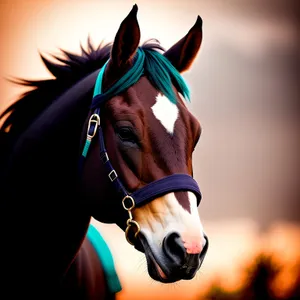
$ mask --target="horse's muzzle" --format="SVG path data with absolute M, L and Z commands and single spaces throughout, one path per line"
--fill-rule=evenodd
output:
M 205 242 L 200 253 L 192 254 L 187 253 L 179 234 L 175 232 L 171 232 L 165 237 L 160 248 L 158 248 L 150 244 L 142 233 L 139 234 L 139 242 L 137 246 L 138 250 L 142 250 L 145 254 L 147 261 L 148 273 L 152 279 L 165 283 L 170 283 L 182 280 L 189 280 L 193 278 L 201 266 L 208 248 L 208 240 L 207 236 L 204 236 Z

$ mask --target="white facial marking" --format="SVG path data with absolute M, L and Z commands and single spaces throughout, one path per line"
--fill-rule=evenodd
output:
M 205 243 L 203 228 L 200 219 L 198 212 L 196 197 L 192 192 L 188 192 L 188 196 L 190 204 L 190 213 L 183 208 L 179 203 L 173 192 L 156 199 L 142 207 L 135 209 L 134 215 L 134 219 L 138 222 L 141 227 L 141 231 L 145 236 L 150 244 L 160 247 L 164 238 L 167 234 L 175 231 L 181 235 L 183 243 L 188 253 L 200 253 Z
M 173 103 L 165 96 L 159 93 L 156 98 L 156 102 L 152 107 L 153 114 L 154 114 L 156 118 L 157 118 L 170 134 L 173 134 L 174 130 L 175 123 L 178 117 L 178 110 L 177 105 Z

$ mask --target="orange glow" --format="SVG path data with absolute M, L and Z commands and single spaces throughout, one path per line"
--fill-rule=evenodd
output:
M 204 33 L 203 46 L 192 70 L 184 75 L 189 83 L 194 100 L 189 105 L 192 112 L 200 119 L 203 131 L 200 143 L 194 155 L 194 174 L 202 189 L 204 197 L 199 209 L 204 227 L 210 241 L 210 246 L 202 267 L 195 279 L 170 285 L 164 285 L 153 281 L 149 277 L 144 256 L 127 243 L 123 233 L 117 226 L 92 222 L 100 229 L 112 252 L 123 289 L 117 296 L 117 300 L 183 300 L 198 300 L 217 279 L 228 291 L 234 291 L 242 286 L 245 280 L 244 268 L 250 263 L 258 252 L 273 253 L 283 269 L 273 283 L 277 295 L 283 295 L 290 289 L 299 271 L 295 265 L 300 259 L 300 226 L 295 212 L 299 212 L 299 177 L 295 161 L 298 157 L 299 135 L 296 123 L 286 111 L 290 111 L 289 103 L 292 81 L 281 66 L 269 65 L 265 62 L 272 56 L 274 61 L 281 63 L 280 58 L 289 57 L 290 53 L 286 54 L 285 49 L 293 49 L 297 33 L 292 25 L 284 19 L 263 17 L 243 11 L 236 11 L 243 1 L 202 1 L 194 0 L 180 1 L 164 0 L 160 1 L 146 0 L 92 0 L 80 1 L 58 0 L 1 0 L 0 5 L 0 111 L 16 100 L 24 88 L 9 83 L 6 78 L 14 77 L 32 79 L 49 78 L 50 74 L 45 68 L 39 56 L 39 51 L 45 54 L 58 53 L 59 48 L 78 52 L 80 42 L 85 46 L 88 34 L 97 45 L 102 40 L 108 42 L 112 41 L 120 23 L 136 2 L 139 7 L 138 17 L 143 41 L 155 37 L 167 48 L 184 36 L 196 20 L 198 14 L 204 18 Z M 286 65 L 292 64 L 290 59 Z M 281 108 L 276 111 L 276 105 Z
M 275 262 L 282 266 L 282 270 L 279 274 L 275 281 L 274 289 L 277 295 L 283 295 L 288 292 L 295 280 L 295 275 L 300 271 L 296 268 L 295 264 L 300 261 L 300 243 L 299 239 L 300 233 L 300 227 L 289 223 L 279 223 L 275 225 L 266 233 L 261 235 L 252 221 L 239 219 L 239 220 L 222 222 L 222 221 L 212 223 L 206 222 L 206 232 L 210 239 L 210 247 L 202 267 L 195 279 L 191 281 L 178 283 L 174 285 L 165 285 L 152 281 L 147 274 L 145 258 L 126 242 L 123 232 L 116 225 L 106 225 L 93 220 L 93 222 L 102 233 L 106 240 L 114 256 L 116 266 L 119 273 L 121 282 L 124 288 L 118 295 L 118 300 L 139 299 L 143 294 L 143 299 L 148 300 L 155 298 L 160 299 L 197 299 L 197 295 L 203 295 L 209 288 L 212 282 L 218 281 L 225 289 L 232 292 L 242 287 L 245 281 L 245 268 L 251 265 L 255 256 L 262 252 L 274 256 Z

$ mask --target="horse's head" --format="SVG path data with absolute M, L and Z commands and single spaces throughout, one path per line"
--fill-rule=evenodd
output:
M 86 146 L 100 125 L 99 130 L 86 158 L 83 170 L 83 190 L 92 210 L 93 217 L 103 222 L 114 222 L 124 229 L 127 225 L 127 238 L 134 243 L 138 250 L 145 252 L 150 277 L 163 282 L 172 282 L 182 279 L 192 279 L 199 268 L 207 250 L 208 241 L 203 231 L 197 207 L 201 197 L 197 185 L 192 178 L 192 154 L 201 133 L 200 124 L 183 103 L 188 96 L 188 90 L 180 74 L 190 67 L 200 47 L 202 36 L 202 21 L 200 16 L 186 36 L 163 54 L 156 51 L 151 44 L 139 48 L 140 32 L 136 16 L 137 7 L 135 6 L 121 24 L 113 43 L 110 59 L 100 73 L 96 84 L 91 115 L 95 113 L 87 125 L 89 137 Z

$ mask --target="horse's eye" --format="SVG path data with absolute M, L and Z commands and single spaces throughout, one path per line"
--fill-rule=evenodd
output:
M 137 142 L 137 138 L 133 131 L 130 127 L 122 127 L 117 129 L 117 133 L 120 139 L 124 142 L 138 143 Z

